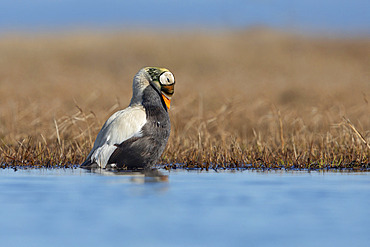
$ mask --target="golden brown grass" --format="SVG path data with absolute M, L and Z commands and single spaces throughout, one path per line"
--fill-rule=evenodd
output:
M 11 35 L 0 39 L 0 163 L 3 167 L 17 165 L 45 166 L 49 167 L 68 166 L 81 163 L 87 155 L 102 124 L 112 113 L 127 106 L 131 96 L 131 83 L 134 75 L 140 68 L 148 65 L 168 67 L 175 75 L 177 83 L 170 113 L 172 128 L 171 138 L 161 161 L 169 168 L 178 162 L 188 167 L 217 168 L 230 167 L 275 168 L 342 168 L 369 169 L 370 143 L 370 39 L 335 39 L 304 37 L 278 32 L 262 30 L 250 30 L 242 32 L 218 32 L 210 33 L 132 32 L 112 34 L 67 34 L 37 36 L 25 35 Z

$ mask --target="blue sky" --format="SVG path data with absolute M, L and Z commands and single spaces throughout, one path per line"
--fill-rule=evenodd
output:
M 184 1 L 172 0 L 129 0 L 125 1 L 111 0 L 29 0 L 0 0 L 0 32 L 17 31 L 50 31 L 86 28 L 91 29 L 115 29 L 140 28 L 144 29 L 155 28 L 182 28 L 239 29 L 259 25 L 275 28 L 325 32 L 329 31 L 339 33 L 351 33 L 370 34 L 370 0 L 324 0 L 320 1 L 310 0 L 253 0 L 249 1 L 233 0 L 228 1 L 214 0 Z

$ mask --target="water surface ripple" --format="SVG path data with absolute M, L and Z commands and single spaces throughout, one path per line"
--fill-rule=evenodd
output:
M 181 170 L 169 173 L 169 182 L 158 182 L 138 176 L 106 176 L 79 169 L 29 170 L 15 171 L 3 168 L 0 172 L 0 232 L 1 246 L 180 246 L 367 246 L 370 242 L 370 215 L 369 211 L 370 199 L 370 173 L 268 172 L 245 171 L 241 172 L 201 172 Z

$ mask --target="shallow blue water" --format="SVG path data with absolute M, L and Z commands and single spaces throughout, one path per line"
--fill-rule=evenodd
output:
M 1 246 L 206 246 L 367 246 L 370 242 L 370 215 L 369 211 L 370 199 L 370 173 L 271 172 L 266 173 L 249 171 L 237 172 L 189 172 L 183 170 L 169 173 L 169 181 L 156 183 L 139 177 L 125 176 L 105 176 L 78 169 L 30 170 L 12 171 L 14 170 L 0 170 L 0 232 Z

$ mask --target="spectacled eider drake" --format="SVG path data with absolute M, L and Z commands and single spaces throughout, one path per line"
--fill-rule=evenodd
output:
M 136 74 L 133 80 L 133 95 L 130 104 L 126 109 L 116 112 L 107 120 L 98 134 L 93 147 L 86 159 L 81 166 L 83 168 L 113 168 L 134 170 L 149 168 L 154 165 L 163 152 L 167 143 L 170 133 L 170 121 L 168 113 L 171 97 L 174 92 L 174 88 L 175 80 L 173 74 L 168 70 L 164 68 L 152 67 L 145 67 Z

